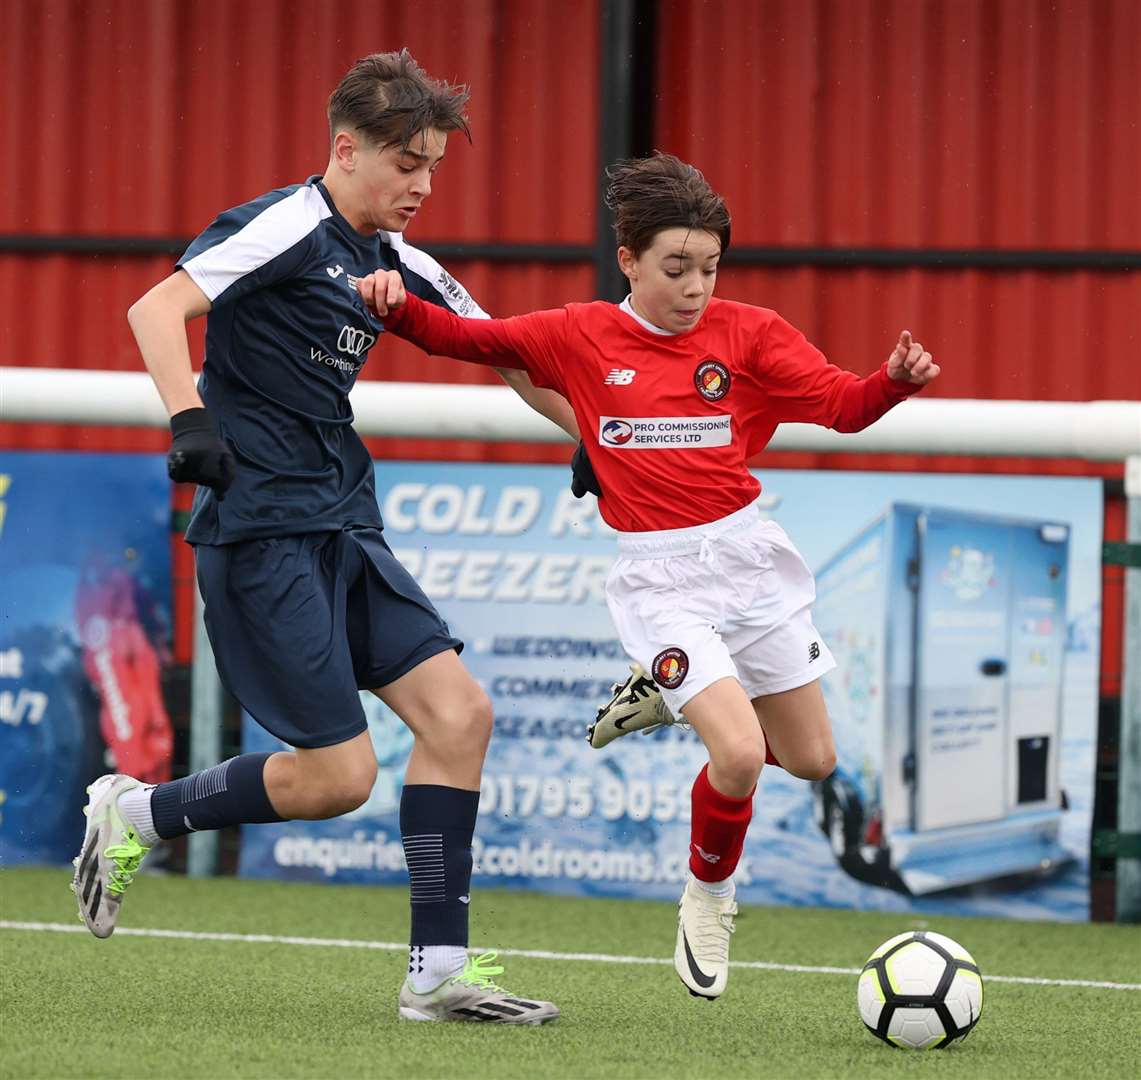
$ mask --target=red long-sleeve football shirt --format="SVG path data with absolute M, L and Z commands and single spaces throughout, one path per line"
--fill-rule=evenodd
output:
M 603 493 L 599 506 L 604 519 L 619 532 L 639 532 L 681 528 L 708 523 L 735 512 L 755 499 L 761 488 L 745 464 L 768 443 L 779 423 L 789 421 L 817 423 L 846 433 L 861 430 L 920 387 L 888 378 L 885 365 L 866 379 L 832 365 L 801 333 L 771 310 L 713 298 L 695 329 L 668 337 L 647 329 L 616 305 L 599 301 L 503 319 L 467 320 L 409 294 L 405 305 L 385 320 L 386 328 L 431 353 L 487 364 L 526 369 L 535 385 L 556 390 L 570 401 Z

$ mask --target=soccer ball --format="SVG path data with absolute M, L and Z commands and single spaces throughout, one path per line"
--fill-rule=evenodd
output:
M 862 1021 L 875 1036 L 896 1047 L 919 1050 L 942 1049 L 964 1039 L 977 1023 L 981 1015 L 983 992 L 981 972 L 971 956 L 962 946 L 946 936 L 926 931 L 915 931 L 894 936 L 875 950 L 863 967 L 858 983 L 857 1004 Z

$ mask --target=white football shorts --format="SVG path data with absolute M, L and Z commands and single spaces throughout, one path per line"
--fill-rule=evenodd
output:
M 661 688 L 665 702 L 676 716 L 697 693 L 724 677 L 736 678 L 750 698 L 786 691 L 813 682 L 836 666 L 833 656 L 813 624 L 810 609 L 815 597 L 815 581 L 806 563 L 778 523 L 763 520 L 756 502 L 710 524 L 676 530 L 618 534 L 619 556 L 606 582 L 607 604 L 626 653 L 648 671 Z

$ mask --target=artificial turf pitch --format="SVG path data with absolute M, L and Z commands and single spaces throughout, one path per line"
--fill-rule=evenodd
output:
M 1141 990 L 986 982 L 983 1018 L 964 1044 L 939 1053 L 895 1051 L 872 1037 L 856 1017 L 854 974 L 736 969 L 725 997 L 714 1003 L 690 998 L 668 965 L 511 956 L 500 981 L 521 993 L 556 1000 L 563 1016 L 545 1027 L 418 1024 L 397 1020 L 395 998 L 406 964 L 401 951 L 354 947 L 120 935 L 101 942 L 85 933 L 11 928 L 12 921 L 79 926 L 65 871 L 0 870 L 0 1077 L 261 1077 L 541 1078 L 824 1077 L 1114 1078 L 1141 1075 Z M 119 927 L 388 942 L 406 939 L 407 903 L 405 890 L 143 876 L 127 898 Z M 473 897 L 473 944 L 525 950 L 661 958 L 672 957 L 675 923 L 671 904 L 553 897 L 484 891 Z M 987 975 L 1141 984 L 1141 930 L 1135 927 L 1022 923 L 940 917 L 929 925 L 965 944 Z M 733 960 L 856 969 L 883 939 L 923 923 L 895 914 L 745 907 L 733 943 Z

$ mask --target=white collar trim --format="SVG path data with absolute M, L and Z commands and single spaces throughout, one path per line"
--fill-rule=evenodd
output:
M 661 328 L 645 319 L 634 310 L 631 301 L 631 296 L 629 294 L 619 305 L 620 309 L 630 316 L 644 328 L 653 333 L 662 336 L 677 336 L 675 333 Z

